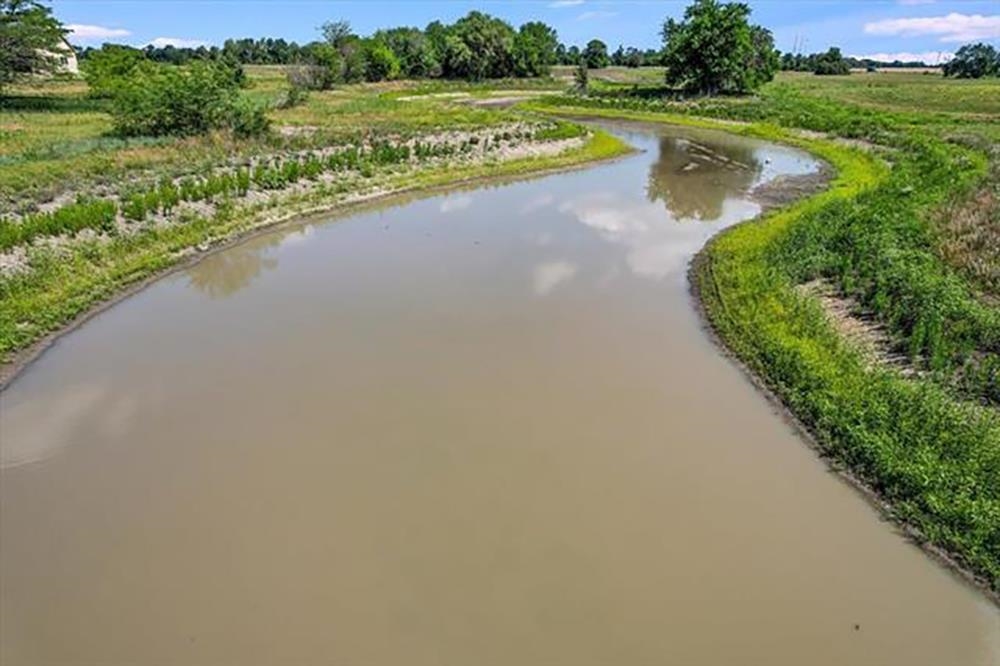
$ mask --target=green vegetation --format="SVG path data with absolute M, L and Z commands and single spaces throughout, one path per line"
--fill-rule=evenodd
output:
M 995 104 L 1000 88 L 996 82 L 946 84 L 939 78 L 925 88 L 909 87 L 912 75 L 875 74 L 886 82 L 845 84 L 844 80 L 791 76 L 768 85 L 754 98 L 713 98 L 682 104 L 661 89 L 603 83 L 587 98 L 549 96 L 532 104 L 555 112 L 702 124 L 723 120 L 723 128 L 779 140 L 805 147 L 834 165 L 839 175 L 827 192 L 724 234 L 709 245 L 695 275 L 706 312 L 722 339 L 756 375 L 760 376 L 808 428 L 824 451 L 850 469 L 888 502 L 896 516 L 985 580 L 995 590 L 1000 589 L 1000 314 L 987 273 L 1000 246 L 996 192 L 998 184 Z M 798 287 L 815 280 L 827 281 L 861 315 L 881 325 L 894 342 L 892 352 L 907 359 L 905 368 L 871 357 L 841 335 L 819 303 Z M 954 211 L 966 213 L 978 222 L 953 227 Z M 942 84 L 951 86 L 950 105 L 934 97 Z M 885 89 L 906 91 L 893 104 Z M 840 93 L 846 89 L 859 103 L 846 103 Z M 802 130 L 821 133 L 835 140 L 801 134 Z M 919 112 L 926 105 L 940 110 L 934 113 Z M 975 229 L 975 241 L 961 235 Z M 837 143 L 837 138 L 864 143 Z
M 115 130 L 122 87 L 115 86 L 114 100 L 99 99 L 77 82 L 47 81 L 16 89 L 10 105 L 0 110 L 0 350 L 7 358 L 126 286 L 184 259 L 193 250 L 303 212 L 348 205 L 355 199 L 473 178 L 523 174 L 610 157 L 627 150 L 621 142 L 601 133 L 587 133 L 578 125 L 528 116 L 516 111 L 479 108 L 419 94 L 422 86 L 402 83 L 346 86 L 334 91 L 314 92 L 298 106 L 271 109 L 266 116 L 274 129 L 261 135 L 242 135 L 235 127 L 187 126 L 168 136 L 123 138 Z M 249 68 L 247 91 L 238 90 L 233 73 L 222 62 L 194 61 L 180 67 L 142 61 L 132 76 L 132 94 L 153 95 L 175 80 L 144 88 L 143 76 L 210 77 L 207 85 L 180 80 L 172 102 L 192 111 L 174 114 L 186 118 L 213 107 L 206 97 L 215 90 L 263 105 L 288 93 L 282 69 Z M 487 88 L 464 85 L 464 92 L 481 95 Z M 149 118 L 158 118 L 159 109 L 151 102 Z
M 956 53 L 953 59 L 946 64 L 943 69 L 944 75 L 959 78 L 970 78 L 974 79 L 991 76 L 1000 76 L 1000 53 L 993 46 L 982 43 L 963 45 Z
M 269 125 L 264 108 L 239 95 L 239 82 L 242 76 L 239 66 L 234 68 L 220 62 L 196 61 L 182 67 L 147 63 L 134 66 L 121 80 L 107 74 L 100 78 L 105 88 L 113 93 L 112 115 L 115 131 L 122 136 L 197 135 L 213 129 L 228 128 L 238 136 L 254 136 L 264 133 Z
M 698 94 L 739 93 L 755 90 L 772 79 L 778 68 L 778 57 L 770 31 L 749 23 L 750 7 L 741 3 L 721 3 L 717 0 L 697 0 L 686 9 L 683 21 L 667 20 L 662 29 L 664 48 L 662 61 L 666 69 L 666 83 Z
M 596 39 L 592 39 L 586 46 L 581 55 L 582 60 L 588 69 L 600 69 L 608 66 L 610 62 L 607 51 L 607 47 L 603 41 Z
M 850 65 L 843 56 L 840 49 L 832 46 L 827 52 L 820 54 L 816 57 L 813 73 L 817 75 L 845 75 L 850 74 Z
M 53 17 L 49 8 L 29 0 L 0 0 L 0 93 L 10 84 L 30 75 L 56 73 L 63 64 L 58 52 L 66 48 L 63 40 L 65 33 L 60 23 Z

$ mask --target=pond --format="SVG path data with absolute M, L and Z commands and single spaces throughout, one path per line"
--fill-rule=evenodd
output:
M 255 237 L 165 278 L 107 310 L 58 342 L 3 393 L 0 421 L 0 662 L 22 664 L 771 664 L 995 664 L 1000 657 L 1000 616 L 995 607 L 912 545 L 827 467 L 707 336 L 687 288 L 686 265 L 711 235 L 760 211 L 749 191 L 776 176 L 811 174 L 819 165 L 796 150 L 718 133 L 614 125 L 641 153 L 617 162 L 542 178 L 401 201 L 339 219 L 309 220 Z

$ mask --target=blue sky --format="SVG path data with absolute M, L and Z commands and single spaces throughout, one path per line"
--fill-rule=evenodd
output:
M 431 0 L 53 0 L 51 4 L 58 18 L 73 28 L 72 43 L 95 46 L 107 41 L 137 45 L 174 43 L 178 45 L 220 44 L 228 37 L 279 37 L 305 43 L 318 37 L 317 26 L 326 20 L 347 19 L 359 34 L 367 34 L 381 27 L 412 25 L 422 27 L 435 18 L 450 22 L 475 8 L 501 17 L 516 26 L 530 20 L 541 20 L 555 27 L 566 44 L 582 44 L 595 36 L 614 48 L 619 44 L 658 48 L 660 26 L 666 16 L 680 17 L 687 2 L 664 0 Z M 881 55 L 888 58 L 912 56 L 932 62 L 969 41 L 986 41 L 1000 46 L 1000 4 L 995 0 L 859 0 L 835 2 L 826 0 L 751 0 L 754 21 L 774 31 L 778 49 L 813 52 L 838 44 L 847 55 Z

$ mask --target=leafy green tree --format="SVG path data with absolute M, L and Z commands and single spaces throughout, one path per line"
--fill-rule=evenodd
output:
M 399 60 L 393 51 L 383 42 L 373 40 L 365 44 L 365 76 L 367 81 L 374 82 L 399 78 L 401 69 Z
M 446 53 L 447 49 L 446 44 L 448 33 L 448 28 L 439 21 L 433 21 L 426 26 L 424 30 L 424 34 L 429 44 L 432 55 L 439 67 L 442 67 L 446 57 Z
M 487 78 L 501 78 L 514 75 L 514 64 L 513 49 L 515 33 L 512 27 L 502 20 L 477 11 L 472 11 L 453 25 L 448 32 L 463 43 L 469 54 L 461 53 L 466 60 L 461 77 L 473 80 L 479 80 Z M 451 70 L 457 73 L 457 68 Z
M 630 47 L 624 52 L 623 63 L 626 67 L 633 68 L 639 68 L 643 63 L 643 56 L 641 51 L 634 47 Z
M 944 65 L 943 72 L 945 77 L 968 78 L 980 78 L 988 76 L 1000 76 L 1000 53 L 993 46 L 983 43 L 963 45 L 956 53 L 953 59 Z
M 523 24 L 514 39 L 513 45 L 515 69 L 514 73 L 518 76 L 535 77 L 548 75 L 551 67 L 556 61 L 556 50 L 559 45 L 556 31 L 544 23 L 535 21 Z
M 697 0 L 686 8 L 683 21 L 667 20 L 662 31 L 664 43 L 663 63 L 666 67 L 666 81 L 668 85 L 680 86 L 687 90 L 709 95 L 752 91 L 773 77 L 779 64 L 770 32 L 763 28 L 749 24 L 750 7 L 743 3 L 722 3 L 717 0 Z
M 840 49 L 836 47 L 832 47 L 824 53 L 820 54 L 816 57 L 813 72 L 818 75 L 846 75 L 850 73 L 850 64 L 843 56 Z
M 362 40 L 356 36 L 352 36 L 342 43 L 338 49 L 343 59 L 343 66 L 341 75 L 339 80 L 345 83 L 356 83 L 366 79 L 368 71 L 368 65 L 367 60 L 368 50 Z
M 138 68 L 151 63 L 146 57 L 144 51 L 126 46 L 105 44 L 101 49 L 91 52 L 83 63 L 82 68 L 84 77 L 88 84 L 90 95 L 101 98 L 110 98 L 114 96 L 120 87 L 128 84 L 129 78 L 135 74 Z
M 402 76 L 409 78 L 419 78 L 440 75 L 440 65 L 430 38 L 418 28 L 402 27 L 386 30 L 380 30 L 373 35 L 373 39 L 384 44 L 390 48 L 399 61 Z
M 22 77 L 35 74 L 50 73 L 58 71 L 62 63 L 57 51 L 68 48 L 64 40 L 67 32 L 59 21 L 52 16 L 51 9 L 33 0 L 0 0 L 0 90 Z
M 749 54 L 748 65 L 745 75 L 744 84 L 747 90 L 755 90 L 764 84 L 772 80 L 780 68 L 779 51 L 775 48 L 773 36 L 769 30 L 758 25 L 750 25 L 751 39 L 751 49 Z
M 593 69 L 597 69 L 607 67 L 609 62 L 609 58 L 606 44 L 599 39 L 594 39 L 588 42 L 588 43 L 583 51 L 582 56 L 588 68 Z
M 558 43 L 555 52 L 556 63 L 561 65 L 566 64 L 566 59 L 567 49 L 565 45 L 561 43 Z
M 450 33 L 445 36 L 444 47 L 444 75 L 451 78 L 473 79 L 478 77 L 477 67 L 473 53 L 463 40 L 456 35 Z
M 610 59 L 610 63 L 615 66 L 623 66 L 625 63 L 625 50 L 624 46 L 620 44 L 618 48 L 611 54 Z

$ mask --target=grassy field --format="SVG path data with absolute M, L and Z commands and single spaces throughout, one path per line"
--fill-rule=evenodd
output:
M 896 517 L 995 591 L 1000 590 L 1000 320 L 995 279 L 1000 233 L 998 222 L 998 81 L 953 81 L 912 73 L 878 73 L 844 77 L 782 76 L 753 97 L 679 102 L 653 86 L 603 84 L 590 98 L 552 97 L 535 103 L 561 113 L 631 117 L 672 123 L 724 123 L 721 127 L 799 145 L 827 159 L 839 173 L 829 191 L 719 236 L 705 251 L 693 275 L 708 317 L 727 346 L 774 391 L 809 430 L 821 448 L 885 500 Z M 823 302 L 803 287 L 820 281 L 859 319 L 884 331 L 890 348 L 874 358 L 848 337 Z
M 239 141 L 220 133 L 197 138 L 120 139 L 110 135 L 111 123 L 104 101 L 88 99 L 85 85 L 77 82 L 52 83 L 16 88 L 0 110 L 0 213 L 50 198 L 69 188 L 92 190 L 96 185 L 111 186 L 138 178 L 173 177 L 215 165 L 226 160 L 285 150 L 302 150 L 356 141 L 360 135 L 410 136 L 436 130 L 498 126 L 512 121 L 512 114 L 466 106 L 446 105 L 430 99 L 425 102 L 400 102 L 391 93 L 415 86 L 411 84 L 360 85 L 311 94 L 303 105 L 273 111 L 271 116 L 277 131 L 264 139 Z M 251 96 L 263 101 L 274 101 L 284 95 L 284 77 L 279 68 L 250 67 Z M 305 127 L 309 132 L 293 131 Z

